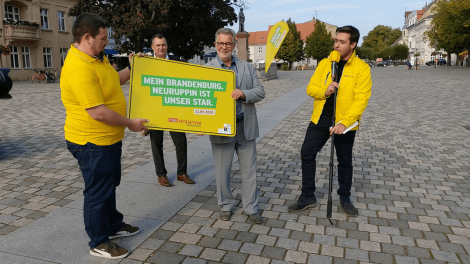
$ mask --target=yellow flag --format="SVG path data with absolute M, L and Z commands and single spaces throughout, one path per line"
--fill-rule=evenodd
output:
M 277 53 L 288 32 L 289 32 L 289 28 L 287 24 L 285 22 L 281 21 L 272 26 L 272 27 L 269 33 L 268 38 L 266 51 L 265 66 L 265 72 L 267 72 L 270 66 L 272 61 Z

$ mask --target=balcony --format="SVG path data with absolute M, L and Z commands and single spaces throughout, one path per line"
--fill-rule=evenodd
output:
M 3 35 L 5 38 L 5 40 L 39 40 L 39 27 L 30 26 L 24 25 L 4 25 L 3 30 Z

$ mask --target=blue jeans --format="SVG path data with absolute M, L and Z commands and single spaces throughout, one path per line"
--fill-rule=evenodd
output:
M 310 123 L 306 133 L 304 142 L 301 149 L 302 171 L 302 193 L 299 198 L 299 202 L 310 203 L 315 191 L 315 182 L 316 160 L 317 153 L 321 150 L 330 137 L 329 130 L 332 124 L 332 118 L 322 116 L 318 122 L 318 124 Z M 335 135 L 334 143 L 338 162 L 338 177 L 339 189 L 337 190 L 337 194 L 344 198 L 351 196 L 352 176 L 353 176 L 352 153 L 356 131 L 350 131 L 345 134 Z
M 75 144 L 67 141 L 67 148 L 77 160 L 85 182 L 84 197 L 84 217 L 85 229 L 90 239 L 89 245 L 92 249 L 103 243 L 109 242 L 109 236 L 118 232 L 123 227 L 123 216 L 116 208 L 116 198 L 115 191 L 117 186 L 119 186 L 121 177 L 121 163 L 122 143 L 121 141 L 109 146 L 100 146 L 90 143 L 83 145 Z

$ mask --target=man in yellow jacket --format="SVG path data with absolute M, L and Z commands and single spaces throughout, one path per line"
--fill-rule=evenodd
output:
M 328 140 L 331 134 L 335 133 L 335 146 L 338 163 L 338 176 L 339 188 L 337 192 L 340 197 L 340 203 L 345 212 L 351 216 L 357 216 L 358 212 L 350 200 L 353 171 L 352 160 L 352 152 L 356 130 L 359 126 L 353 128 L 345 134 L 342 133 L 357 121 L 360 123 L 361 114 L 366 109 L 371 92 L 372 83 L 370 73 L 370 67 L 360 59 L 355 56 L 355 51 L 360 35 L 359 31 L 354 26 L 344 26 L 337 29 L 334 47 L 336 51 L 340 52 L 340 61 L 338 65 L 338 74 L 340 78 L 340 84 L 332 81 L 331 76 L 331 61 L 327 59 L 322 60 L 319 64 L 307 87 L 307 94 L 315 99 L 311 119 L 301 151 L 302 167 L 302 192 L 297 202 L 288 207 L 288 211 L 301 211 L 316 205 L 315 185 L 316 155 Z M 335 124 L 332 123 L 335 86 L 338 90 L 335 117 Z

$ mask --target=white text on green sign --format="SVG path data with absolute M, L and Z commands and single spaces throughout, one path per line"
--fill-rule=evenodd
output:
M 150 86 L 150 96 L 162 96 L 162 106 L 198 107 L 205 108 L 216 108 L 217 100 L 214 96 L 214 92 L 225 92 L 227 84 L 226 82 L 218 81 L 202 80 L 170 77 L 146 75 L 141 75 L 141 82 L 142 86 Z

